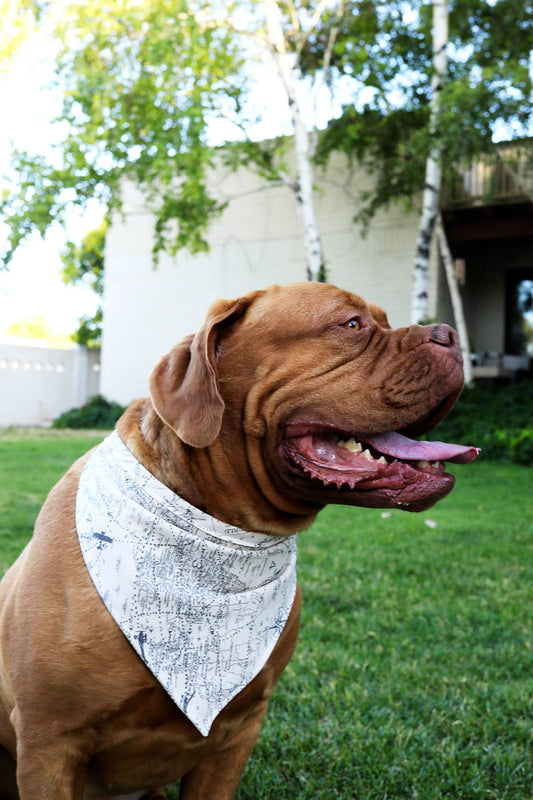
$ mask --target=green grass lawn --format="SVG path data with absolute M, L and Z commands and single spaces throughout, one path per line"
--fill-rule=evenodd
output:
M 13 561 L 30 537 L 38 511 L 49 490 L 74 461 L 91 447 L 100 442 L 105 435 L 105 431 L 61 431 L 41 429 L 0 429 L 0 577 Z
M 456 490 L 435 508 L 418 515 L 396 512 L 384 517 L 379 511 L 331 507 L 321 514 L 314 527 L 300 536 L 298 571 L 304 597 L 302 625 L 297 651 L 274 695 L 259 744 L 252 755 L 237 794 L 237 800 L 333 800 L 389 800 L 393 798 L 415 800 L 533 800 L 533 478 L 531 468 L 480 461 L 454 469 L 458 477 Z M 31 533 L 32 523 L 47 490 L 76 457 L 102 438 L 103 433 L 58 433 L 0 433 L 0 572 L 13 559 Z

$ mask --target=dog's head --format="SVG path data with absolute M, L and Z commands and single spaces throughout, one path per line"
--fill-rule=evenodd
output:
M 411 440 L 434 427 L 450 411 L 463 386 L 462 361 L 455 331 L 446 325 L 417 326 L 392 330 L 383 310 L 329 284 L 302 283 L 255 292 L 235 301 L 217 301 L 199 332 L 183 341 L 158 363 L 151 377 L 152 402 L 158 414 L 189 447 L 197 448 L 218 447 L 228 455 L 238 449 L 244 454 L 243 468 L 267 498 L 285 511 L 292 506 L 317 510 L 328 503 L 420 511 L 429 507 L 452 490 L 455 477 L 445 472 L 443 461 L 468 462 L 477 456 L 476 448 Z

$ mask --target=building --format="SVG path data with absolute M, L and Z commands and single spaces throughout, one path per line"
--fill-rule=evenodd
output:
M 493 377 L 528 370 L 533 358 L 533 169 L 530 142 L 501 147 L 497 163 L 479 162 L 461 176 L 461 180 L 444 195 L 444 215 L 448 239 L 454 255 L 462 270 L 462 293 L 468 327 L 477 364 L 476 371 L 478 377 Z M 447 319 L 450 315 L 446 292 L 438 288 L 439 310 Z
M 101 367 L 101 393 L 123 404 L 147 393 L 149 373 L 159 357 L 184 335 L 197 331 L 211 302 L 220 297 L 232 298 L 276 282 L 282 284 L 306 279 L 300 220 L 292 192 L 284 187 L 268 187 L 244 168 L 235 173 L 219 168 L 210 179 L 219 198 L 230 200 L 222 216 L 213 222 L 208 237 L 211 251 L 194 256 L 181 251 L 175 259 L 163 254 L 156 269 L 152 266 L 153 218 L 141 193 L 129 184 L 124 187 L 124 212 L 115 216 L 106 241 L 104 308 L 105 323 Z M 454 255 L 464 275 L 463 292 L 472 346 L 487 374 L 511 373 L 527 365 L 523 327 L 527 320 L 514 297 L 533 288 L 533 205 L 526 189 L 509 179 L 489 199 L 478 193 L 479 174 L 473 171 L 446 198 L 445 219 Z M 317 178 L 316 207 L 327 262 L 328 280 L 386 308 L 392 326 L 409 325 L 412 267 L 420 214 L 397 206 L 376 215 L 366 236 L 353 219 L 358 210 L 360 194 L 370 179 L 359 168 L 349 166 L 343 156 L 337 155 Z M 431 255 L 429 308 L 431 317 L 454 324 L 448 291 L 437 256 Z M 503 362 L 503 353 L 522 356 L 521 362 Z M 483 172 L 484 180 L 496 180 L 489 167 Z

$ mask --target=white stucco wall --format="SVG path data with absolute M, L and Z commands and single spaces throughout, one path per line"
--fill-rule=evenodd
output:
M 259 189 L 261 182 L 245 170 L 233 174 L 221 170 L 213 175 L 213 186 L 220 197 L 231 200 L 221 217 L 212 224 L 209 233 L 210 252 L 194 256 L 181 251 L 175 259 L 163 255 L 156 271 L 152 266 L 153 217 L 145 207 L 143 196 L 131 185 L 124 186 L 124 214 L 116 216 L 107 237 L 106 252 L 101 390 L 105 397 L 124 403 L 146 394 L 149 373 L 159 357 L 183 336 L 198 329 L 211 302 L 220 297 L 231 298 L 274 283 L 284 284 L 306 279 L 300 223 L 293 194 L 285 187 Z M 399 208 L 377 215 L 366 237 L 352 221 L 358 207 L 358 197 L 367 177 L 350 169 L 342 156 L 333 159 L 325 174 L 317 175 L 316 204 L 330 281 L 386 308 L 393 326 L 409 324 L 411 272 L 419 216 L 416 212 L 407 214 Z
M 67 349 L 58 349 L 35 344 L 24 344 L 24 338 L 15 343 L 14 337 L 0 337 L 0 427 L 48 424 L 61 413 L 74 407 L 79 407 L 99 392 L 99 351 L 78 347 Z

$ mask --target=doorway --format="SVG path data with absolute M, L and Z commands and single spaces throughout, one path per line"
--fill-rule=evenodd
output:
M 528 356 L 533 358 L 533 269 L 527 270 L 512 271 L 507 273 L 506 290 L 506 340 L 505 349 L 508 354 Z

